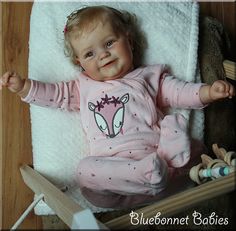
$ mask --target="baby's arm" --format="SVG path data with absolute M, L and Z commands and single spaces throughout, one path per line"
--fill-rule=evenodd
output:
M 235 89 L 233 85 L 226 81 L 221 80 L 217 80 L 211 85 L 205 85 L 200 88 L 199 93 L 200 98 L 202 102 L 202 103 L 207 104 L 220 99 L 227 98 L 233 98 L 231 97 L 235 96 Z
M 159 106 L 164 107 L 169 107 L 169 106 L 177 108 L 195 108 L 193 109 L 201 108 L 214 101 L 224 98 L 231 97 L 235 95 L 235 90 L 233 86 L 229 83 L 225 81 L 221 80 L 215 81 L 212 85 L 208 85 L 199 83 L 186 82 L 173 77 L 174 76 L 167 76 L 162 78 L 160 83 L 160 87 L 158 95 L 158 102 Z
M 30 80 L 26 80 L 22 79 L 17 73 L 6 72 L 0 79 L 0 87 L 5 86 L 11 91 L 19 95 L 23 101 L 40 106 L 46 107 L 59 108 L 67 110 L 78 111 L 80 102 L 78 85 L 76 81 L 77 80 L 73 80 L 68 82 L 61 82 L 53 84 L 40 82 L 41 81 Z
M 182 80 L 180 80 L 172 76 L 168 75 L 169 76 L 163 76 L 161 79 L 158 94 L 157 101 L 158 99 L 158 104 L 160 107 L 164 107 L 183 108 L 188 109 L 192 108 L 195 109 L 202 108 L 206 105 L 201 102 L 199 95 L 199 91 L 200 89 L 203 85 L 202 83 L 198 83 L 186 82 Z

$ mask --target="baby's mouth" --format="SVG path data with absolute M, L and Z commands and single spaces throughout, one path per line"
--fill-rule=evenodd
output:
M 115 63 L 116 59 L 111 61 L 110 61 L 103 65 L 102 68 L 107 67 L 108 67 L 113 64 Z

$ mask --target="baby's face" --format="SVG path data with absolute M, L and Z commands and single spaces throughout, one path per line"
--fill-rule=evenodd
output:
M 77 60 L 84 70 L 84 73 L 94 80 L 101 81 L 112 80 L 117 79 L 122 77 L 133 69 L 133 56 L 130 42 L 128 36 L 124 35 L 117 35 L 113 30 L 110 23 L 98 23 L 95 28 L 91 32 L 90 30 L 83 32 L 80 36 L 71 38 L 71 43 L 75 53 L 77 57 Z

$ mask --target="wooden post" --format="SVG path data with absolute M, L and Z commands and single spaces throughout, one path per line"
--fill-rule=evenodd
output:
M 80 207 L 77 203 L 67 196 L 41 175 L 30 167 L 26 165 L 23 165 L 20 169 L 22 176 L 24 181 L 27 185 L 29 187 L 34 191 L 36 195 L 44 194 L 44 197 L 45 201 L 50 208 L 71 228 L 74 221 L 75 215 L 76 214 L 85 210 L 83 209 L 85 208 Z M 98 221 L 97 222 L 101 229 L 107 229 L 107 227 L 102 223 Z

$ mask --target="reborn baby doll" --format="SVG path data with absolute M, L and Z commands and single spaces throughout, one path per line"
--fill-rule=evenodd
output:
M 186 119 L 180 114 L 163 116 L 162 107 L 201 108 L 214 101 L 235 95 L 235 89 L 231 84 L 225 81 L 219 80 L 210 85 L 180 81 L 169 74 L 164 66 L 160 64 L 142 67 L 134 67 L 134 37 L 130 22 L 131 15 L 106 6 L 97 6 L 95 7 L 88 7 L 75 11 L 69 16 L 64 30 L 65 44 L 68 54 L 75 65 L 79 65 L 82 69 L 72 81 L 50 84 L 28 79 L 22 79 L 16 72 L 7 71 L 1 78 L 1 87 L 5 86 L 11 91 L 19 95 L 23 101 L 41 106 L 65 109 L 71 111 L 77 111 L 81 113 L 82 124 L 87 136 L 90 147 L 90 152 L 87 157 L 80 161 L 77 171 L 78 182 L 81 189 L 88 189 L 102 195 L 112 194 L 117 195 L 126 195 L 135 194 L 154 195 L 165 189 L 169 178 L 173 176 L 174 169 L 184 166 L 190 160 L 190 143 L 187 131 Z

